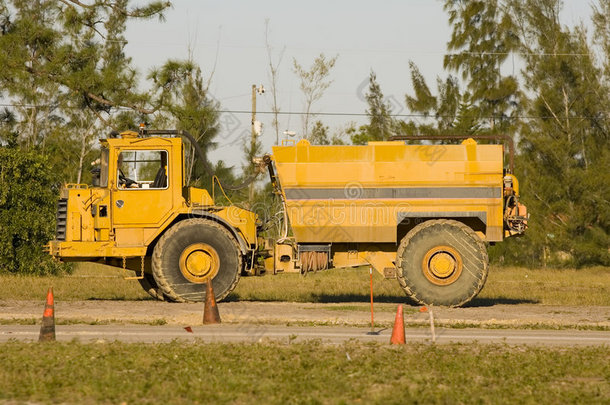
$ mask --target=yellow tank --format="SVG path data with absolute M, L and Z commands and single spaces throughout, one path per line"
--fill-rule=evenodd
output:
M 468 139 L 457 145 L 407 145 L 404 141 L 372 142 L 364 146 L 314 146 L 304 139 L 295 144 L 273 147 L 271 176 L 282 199 L 292 232 L 281 237 L 278 244 L 293 246 L 292 266 L 276 262 L 275 270 L 314 271 L 330 267 L 370 265 L 387 277 L 397 277 L 408 295 L 421 302 L 445 305 L 461 305 L 474 297 L 482 287 L 487 276 L 488 260 L 484 242 L 500 242 L 505 236 L 521 232 L 506 228 L 505 203 L 510 192 L 512 208 L 517 205 L 518 187 L 513 175 L 505 176 L 502 145 L 484 145 Z

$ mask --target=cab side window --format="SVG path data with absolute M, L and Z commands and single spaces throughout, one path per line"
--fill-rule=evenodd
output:
M 119 188 L 124 189 L 164 189 L 168 187 L 168 155 L 167 151 L 161 150 L 152 151 L 130 150 L 124 150 L 119 155 L 117 163 L 117 183 Z

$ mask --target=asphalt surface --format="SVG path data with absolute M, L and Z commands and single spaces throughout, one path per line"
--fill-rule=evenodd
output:
M 176 340 L 186 342 L 243 342 L 247 343 L 266 342 L 275 342 L 286 343 L 319 340 L 325 343 L 337 344 L 354 339 L 365 342 L 389 343 L 392 331 L 388 329 L 376 329 L 372 334 L 370 328 L 339 326 L 292 326 L 253 324 L 222 324 L 218 325 L 191 326 L 192 333 L 183 327 L 172 325 L 157 326 L 141 325 L 60 325 L 56 326 L 57 341 L 104 342 L 120 341 L 125 342 L 162 343 Z M 480 342 L 497 344 L 563 346 L 604 345 L 610 346 L 610 332 L 598 331 L 560 330 L 470 329 L 435 328 L 435 342 L 439 344 Z M 0 325 L 0 341 L 18 340 L 23 341 L 38 341 L 40 327 L 36 325 Z M 432 334 L 430 328 L 406 328 L 406 342 L 432 343 Z
M 562 330 L 579 329 L 610 331 L 610 306 L 585 307 L 581 306 L 555 306 L 535 304 L 495 304 L 456 308 L 435 307 L 433 312 L 437 326 L 468 327 L 479 327 L 489 329 L 541 329 Z M 55 318 L 58 324 L 122 324 L 192 326 L 201 325 L 204 305 L 200 303 L 169 303 L 150 300 L 136 301 L 111 301 L 107 300 L 63 301 L 56 297 L 55 304 Z M 324 325 L 335 325 L 369 327 L 371 318 L 369 304 L 360 302 L 321 303 L 267 302 L 220 302 L 218 306 L 223 323 L 227 324 Z M 26 324 L 40 323 L 45 301 L 0 300 L 0 324 Z M 397 303 L 375 303 L 375 323 L 387 327 L 392 327 L 397 309 Z M 429 326 L 429 312 L 421 312 L 419 307 L 404 305 L 405 321 L 409 328 Z

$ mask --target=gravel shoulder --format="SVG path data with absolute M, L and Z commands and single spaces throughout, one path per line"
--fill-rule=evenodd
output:
M 610 306 L 585 307 L 567 306 L 548 306 L 536 304 L 497 304 L 499 305 L 459 308 L 433 307 L 435 323 L 447 327 L 514 328 L 540 328 L 545 329 L 576 328 L 610 330 Z M 286 324 L 370 326 L 371 317 L 369 305 L 361 303 L 302 303 L 280 302 L 223 302 L 218 304 L 223 323 L 242 324 Z M 57 323 L 95 323 L 190 325 L 201 325 L 204 305 L 200 303 L 168 303 L 153 301 L 55 301 L 55 315 Z M 36 301 L 0 300 L 0 323 L 40 323 L 45 303 Z M 375 326 L 392 326 L 397 305 L 381 303 L 374 306 Z M 420 311 L 420 307 L 404 305 L 406 327 L 426 325 L 429 321 L 429 313 Z

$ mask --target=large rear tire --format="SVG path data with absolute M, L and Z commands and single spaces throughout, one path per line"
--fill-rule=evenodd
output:
M 205 282 L 211 277 L 216 301 L 222 301 L 237 285 L 242 267 L 242 257 L 236 240 L 226 228 L 211 220 L 197 218 L 180 221 L 169 229 L 159 240 L 153 251 L 152 268 L 155 281 L 165 296 L 170 300 L 180 302 L 200 302 L 205 300 Z
M 165 301 L 165 297 L 156 282 L 153 275 L 150 273 L 144 273 L 144 277 L 142 279 L 138 279 L 139 283 L 146 293 L 147 293 L 152 297 L 160 301 Z
M 476 296 L 484 286 L 488 273 L 488 257 L 485 244 L 472 229 L 462 223 L 452 220 L 430 220 L 417 225 L 402 239 L 397 254 L 398 281 L 408 296 L 417 302 L 425 305 L 460 306 L 468 302 Z

